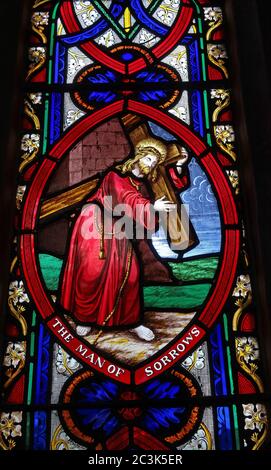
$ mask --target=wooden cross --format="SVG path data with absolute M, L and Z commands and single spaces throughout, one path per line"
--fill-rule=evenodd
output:
M 182 146 L 175 143 L 169 143 L 167 146 L 167 153 L 164 163 L 158 166 L 157 178 L 155 182 L 149 181 L 156 200 L 164 196 L 176 205 L 177 217 L 171 217 L 166 214 L 162 214 L 162 222 L 167 231 L 168 236 L 171 242 L 172 249 L 177 250 L 182 250 L 191 247 L 194 243 L 196 238 L 186 212 L 181 206 L 179 197 L 175 192 L 174 188 L 167 174 L 166 167 L 173 164 L 182 159 L 184 160 Z M 42 221 L 53 215 L 68 211 L 72 211 L 76 205 L 82 203 L 97 186 L 100 180 L 96 177 L 78 185 L 76 188 L 68 189 L 60 194 L 47 199 L 42 205 L 40 215 Z M 124 126 L 127 131 L 134 146 L 141 140 L 150 136 L 147 125 L 142 118 L 130 114 L 126 114 L 121 118 Z

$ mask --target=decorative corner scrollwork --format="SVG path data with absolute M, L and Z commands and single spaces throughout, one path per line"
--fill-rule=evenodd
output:
M 61 438 L 61 434 L 63 434 L 63 429 L 61 425 L 58 425 L 55 430 L 53 434 L 52 441 L 51 440 L 50 450 L 58 450 L 62 449 L 69 450 L 69 442 L 62 437 Z
M 22 139 L 21 146 L 21 148 L 24 152 L 21 158 L 23 160 L 19 167 L 19 172 L 21 173 L 27 165 L 35 159 L 39 151 L 40 143 L 40 136 L 37 134 L 25 134 Z
M 23 282 L 21 281 L 15 281 L 10 284 L 9 291 L 8 305 L 11 313 L 14 318 L 20 323 L 22 329 L 22 333 L 25 337 L 27 333 L 27 322 L 23 315 L 26 309 L 23 303 L 29 303 L 30 301 L 24 289 Z
M 26 341 L 16 342 L 17 343 L 10 342 L 8 343 L 3 363 L 4 366 L 8 367 L 5 373 L 8 378 L 4 383 L 4 389 L 7 389 L 19 374 L 25 365 L 26 345 Z
M 264 392 L 264 387 L 261 378 L 257 374 L 258 366 L 254 361 L 259 358 L 259 351 L 258 344 L 256 338 L 252 337 L 238 337 L 235 339 L 236 349 L 236 355 L 237 361 L 241 368 L 243 370 L 249 375 L 256 384 L 260 392 Z
M 213 118 L 213 122 L 217 122 L 220 113 L 230 105 L 230 92 L 229 90 L 219 89 L 215 89 L 211 90 L 211 98 L 216 100 L 215 104 L 216 108 L 213 113 L 212 120 Z
M 208 24 L 209 28 L 206 34 L 206 38 L 208 42 L 211 38 L 212 33 L 217 29 L 223 24 L 223 16 L 222 11 L 220 7 L 205 7 L 204 10 L 204 20 L 209 23 Z
M 268 432 L 268 422 L 266 409 L 264 405 L 257 403 L 258 404 L 249 403 L 247 404 L 243 404 L 243 414 L 245 418 L 245 424 L 244 429 L 247 431 L 252 431 L 250 438 L 253 444 L 252 450 L 257 450 L 261 447 L 264 442 Z
M 251 293 L 249 293 L 246 300 L 241 298 L 236 301 L 235 304 L 238 308 L 234 314 L 232 324 L 233 331 L 237 331 L 238 329 L 238 325 L 242 314 L 245 309 L 250 305 L 252 301 L 252 297 Z
M 43 44 L 47 44 L 47 38 L 45 34 L 44 33 L 45 27 L 48 25 L 49 21 L 49 12 L 34 12 L 31 19 L 32 26 L 32 30 L 40 37 Z
M 22 437 L 22 429 L 21 425 L 22 421 L 22 411 L 15 411 L 13 412 L 2 412 L 0 415 L 0 447 L 4 450 L 12 450 L 16 446 L 16 442 L 13 438 Z
M 234 150 L 234 146 L 233 143 L 235 139 L 234 132 L 232 126 L 226 125 L 218 125 L 214 127 L 214 130 L 216 141 L 219 147 L 226 153 L 235 161 L 236 161 L 236 154 Z
M 46 51 L 44 47 L 31 47 L 29 50 L 29 56 L 30 64 L 26 79 L 27 80 L 37 71 L 45 64 L 46 58 Z
M 37 115 L 36 114 L 34 109 L 28 100 L 25 100 L 24 107 L 24 111 L 25 113 L 33 122 L 36 130 L 40 130 L 40 121 Z
M 212 63 L 222 71 L 225 77 L 225 78 L 229 78 L 228 72 L 226 67 L 225 65 L 225 61 L 227 58 L 227 53 L 225 48 L 224 45 L 220 44 L 209 44 L 208 43 L 207 48 L 208 57 L 211 63 Z

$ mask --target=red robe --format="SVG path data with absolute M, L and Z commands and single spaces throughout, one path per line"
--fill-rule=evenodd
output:
M 140 183 L 129 176 L 122 177 L 114 171 L 110 171 L 105 177 L 96 193 L 88 200 L 90 204 L 83 209 L 76 222 L 73 230 L 62 285 L 60 302 L 65 309 L 72 313 L 79 324 L 92 324 L 103 326 L 136 325 L 140 320 L 140 305 L 139 264 L 130 240 L 126 238 L 120 239 L 114 236 L 104 240 L 105 259 L 99 259 L 101 232 L 98 218 L 98 224 L 93 222 L 93 211 L 97 210 L 97 203 L 104 208 L 104 197 L 112 196 L 112 209 L 118 204 L 127 204 L 130 208 L 129 217 L 139 219 L 141 224 L 151 230 L 155 230 L 155 218 L 151 217 L 152 207 L 150 201 L 142 196 L 139 191 Z M 88 227 L 92 229 L 92 238 L 84 235 Z M 142 209 L 136 215 L 136 208 L 139 203 Z M 112 231 L 114 231 L 114 222 Z

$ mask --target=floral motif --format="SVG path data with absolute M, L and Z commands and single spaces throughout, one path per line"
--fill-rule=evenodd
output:
M 227 69 L 225 65 L 225 61 L 227 58 L 227 52 L 225 46 L 221 44 L 208 44 L 207 47 L 208 57 L 210 61 L 211 62 L 217 67 L 221 69 L 221 70 L 227 79 L 228 77 L 228 73 Z
M 116 43 L 116 36 L 114 32 L 110 29 L 104 34 L 98 38 L 98 44 L 106 47 L 110 47 Z
M 157 38 L 152 34 L 143 28 L 142 28 L 139 33 L 137 40 L 140 44 L 144 44 L 147 47 L 151 47 L 157 42 L 158 38 Z
M 17 187 L 16 200 L 16 206 L 19 211 L 21 206 L 21 205 L 26 188 L 26 186 L 24 185 L 20 185 Z
M 29 298 L 25 291 L 24 286 L 22 281 L 14 281 L 10 284 L 9 289 L 9 297 L 13 299 L 13 304 L 16 305 L 19 303 L 30 302 Z
M 83 24 L 87 27 L 92 25 L 98 19 L 99 19 L 100 15 L 94 7 L 89 0 L 79 0 L 74 2 L 75 9 L 77 14 L 80 15 Z
M 212 56 L 213 58 L 218 59 L 224 59 L 228 58 L 226 48 L 221 44 L 209 44 L 208 47 L 208 54 Z
M 205 353 L 201 346 L 199 348 L 191 355 L 190 355 L 183 361 L 182 366 L 190 370 L 193 368 L 200 370 L 204 368 L 205 366 Z
M 24 362 L 25 360 L 25 342 L 16 342 L 18 343 L 9 342 L 5 353 L 3 364 L 7 367 L 11 367 L 16 368 L 20 362 Z
M 209 450 L 208 441 L 208 437 L 205 430 L 203 426 L 200 426 L 198 430 L 187 443 L 182 448 L 182 450 Z
M 205 7 L 204 10 L 204 20 L 210 22 L 215 23 L 222 18 L 222 11 L 220 7 Z
M 235 136 L 234 131 L 232 126 L 228 125 L 219 125 L 214 127 L 214 131 L 217 143 L 222 149 L 223 150 L 231 156 L 233 160 L 236 160 L 236 155 L 234 151 L 234 146 Z
M 179 119 L 185 122 L 188 122 L 188 115 L 187 110 L 185 106 L 176 106 L 169 111 Z
M 93 24 L 99 17 L 99 15 L 97 11 L 96 10 L 92 10 L 87 13 L 82 14 L 82 19 L 86 26 L 89 26 Z
M 71 440 L 71 439 L 65 432 L 61 425 L 58 425 L 54 431 L 53 436 L 53 438 L 51 444 L 51 450 L 82 450 L 86 449 L 86 448 Z
M 29 50 L 29 59 L 31 63 L 30 67 L 36 67 L 34 66 L 40 63 L 40 62 L 45 61 L 46 51 L 45 47 L 40 47 L 31 47 Z
M 187 54 L 185 49 L 177 48 L 176 51 L 169 55 L 168 60 L 166 60 L 166 62 L 178 71 L 183 81 L 188 81 L 188 73 L 187 58 Z
M 68 75 L 73 76 L 75 75 L 77 71 L 78 71 L 85 66 L 85 63 L 83 59 L 81 59 L 77 56 L 73 55 L 70 59 L 69 57 L 68 68 Z
M 59 345 L 58 348 L 56 359 L 56 368 L 58 373 L 64 375 L 69 376 L 71 375 L 77 370 L 81 367 L 79 363 L 62 349 Z
M 239 192 L 239 175 L 237 170 L 227 170 L 227 173 L 229 177 L 230 183 L 231 181 L 232 187 L 237 191 L 235 191 L 237 195 Z
M 243 413 L 246 418 L 245 419 L 245 425 L 244 429 L 247 430 L 257 430 L 261 432 L 263 428 L 267 423 L 267 415 L 265 406 L 264 406 L 260 404 L 253 405 L 255 404 L 243 404 Z
M 164 0 L 164 1 L 159 7 L 154 16 L 161 22 L 166 25 L 171 26 L 176 16 L 178 10 L 179 4 L 179 0 Z
M 36 47 L 30 47 L 28 52 L 29 62 L 30 62 L 29 69 L 27 74 L 26 79 L 29 79 L 31 75 L 35 72 L 36 72 L 45 64 L 46 56 L 46 48 L 44 47 L 38 47 L 34 46 Z M 47 40 L 42 31 L 38 30 L 37 29 L 38 34 L 42 37 L 44 44 Z
M 214 99 L 224 100 L 228 97 L 229 91 L 224 89 L 212 89 L 211 92 L 211 98 Z
M 245 362 L 248 363 L 251 361 L 255 361 L 255 360 L 259 359 L 259 346 L 256 338 L 252 337 L 238 337 L 237 336 L 236 341 L 237 352 L 240 358 L 242 357 Z
M 39 149 L 40 141 L 40 136 L 37 134 L 25 134 L 22 139 L 21 144 L 21 148 L 24 152 L 31 153 L 38 150 Z
M 227 126 L 223 125 L 219 126 L 215 126 L 215 134 L 216 138 L 220 140 L 224 143 L 227 144 L 231 143 L 235 141 L 235 135 L 232 126 L 226 125 Z
M 246 298 L 247 294 L 251 292 L 251 287 L 250 278 L 248 274 L 246 275 L 240 275 L 237 279 L 237 283 L 235 288 L 233 292 L 233 296 L 235 297 L 239 297 Z
M 38 105 L 42 103 L 42 93 L 40 92 L 36 92 L 38 93 L 29 93 L 29 98 L 33 104 L 38 104 Z
M 22 416 L 22 412 L 21 412 L 15 411 L 17 412 L 4 413 L 4 411 L 1 415 L 0 422 L 0 432 L 5 438 L 22 436 L 21 428 Z
M 211 92 L 211 100 L 215 100 L 215 104 L 216 108 L 213 113 L 213 120 L 215 123 L 218 119 L 219 114 L 229 106 L 231 98 L 230 94 L 230 90 L 224 89 L 212 89 Z
M 65 123 L 66 127 L 68 127 L 78 120 L 78 119 L 84 115 L 84 114 L 82 111 L 78 110 L 69 110 L 67 113 Z
M 35 12 L 32 16 L 32 24 L 37 28 L 41 26 L 45 26 L 48 25 L 49 21 L 49 12 Z

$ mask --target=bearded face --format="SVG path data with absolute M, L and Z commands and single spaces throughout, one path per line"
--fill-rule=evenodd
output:
M 148 153 L 137 162 L 138 167 L 142 176 L 146 176 L 150 174 L 157 164 L 157 162 L 158 160 L 156 155 L 149 153 Z

